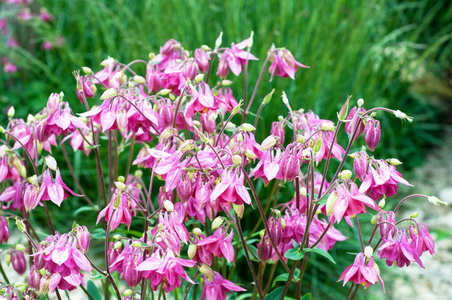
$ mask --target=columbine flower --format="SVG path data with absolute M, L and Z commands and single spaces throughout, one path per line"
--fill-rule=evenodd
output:
M 351 138 L 354 131 L 356 130 L 356 135 L 355 133 L 354 140 L 355 140 L 361 135 L 365 128 L 363 121 L 361 118 L 362 114 L 366 112 L 363 107 L 357 108 L 356 106 L 351 109 L 346 121 L 345 126 L 344 125 L 345 130 L 349 136 L 349 138 Z M 356 112 L 357 113 L 359 114 L 355 117 Z
M 354 161 L 353 166 L 356 176 L 362 181 L 367 173 L 368 160 L 368 156 L 366 152 L 364 151 L 354 152 Z
M 365 129 L 365 140 L 369 150 L 374 151 L 374 150 L 378 144 L 381 135 L 380 122 L 377 120 L 371 119 L 367 121 Z
M 187 267 L 192 268 L 196 263 L 195 261 L 178 258 L 176 258 L 171 250 L 168 250 L 166 254 L 162 257 L 158 252 L 153 253 L 151 257 L 142 262 L 135 270 L 143 271 L 143 276 L 150 280 L 151 287 L 155 292 L 163 282 L 164 292 L 169 293 L 177 287 L 178 289 L 182 283 L 181 278 L 182 278 L 193 284 L 195 284 L 188 276 L 182 267 Z
M 380 259 L 387 258 L 386 262 L 388 266 L 392 266 L 393 262 L 396 261 L 398 267 L 409 266 L 412 261 L 416 261 L 420 266 L 424 268 L 424 267 L 415 248 L 413 248 L 413 244 L 408 241 L 407 235 L 405 230 L 398 230 L 395 237 L 395 242 L 392 238 L 390 239 L 383 239 L 384 243 L 379 247 L 378 252 Z
M 217 272 L 213 272 L 213 277 L 208 277 L 208 278 L 204 276 L 205 288 L 204 288 L 200 299 L 202 300 L 206 299 L 207 300 L 226 300 L 226 294 L 235 291 L 239 292 L 247 290 L 237 285 L 230 281 L 225 279 Z
M 360 192 L 367 194 L 374 200 L 378 200 L 384 195 L 387 197 L 391 197 L 396 194 L 398 189 L 397 184 L 400 183 L 404 184 L 408 186 L 413 186 L 409 182 L 402 178 L 402 176 L 396 169 L 394 165 L 389 165 L 386 161 L 382 160 L 377 160 L 373 165 L 369 165 L 367 173 L 359 189 Z
M 338 281 L 344 280 L 344 286 L 348 281 L 352 281 L 356 284 L 363 284 L 366 288 L 380 281 L 384 292 L 384 285 L 383 281 L 380 276 L 374 260 L 371 256 L 366 265 L 366 258 L 363 253 L 359 253 L 356 257 L 353 264 L 345 269 L 345 270 L 341 275 Z
M 435 247 L 434 242 L 432 238 L 429 233 L 428 229 L 426 225 L 422 223 L 418 223 L 418 227 L 412 225 L 409 229 L 410 233 L 411 241 L 412 239 L 411 244 L 415 250 L 418 255 L 421 256 L 423 252 L 429 251 L 431 255 L 435 255 Z
M 77 194 L 67 187 L 62 180 L 60 173 L 59 168 L 57 168 L 55 178 L 55 182 L 53 182 L 52 176 L 50 171 L 48 168 L 44 173 L 42 178 L 42 182 L 37 199 L 37 204 L 41 200 L 50 200 L 57 205 L 60 206 L 63 201 L 69 196 L 66 191 L 75 196 L 82 197 L 82 195 Z
M 270 81 L 272 81 L 275 71 L 277 76 L 284 77 L 289 77 L 292 79 L 294 79 L 295 72 L 297 71 L 297 67 L 309 68 L 309 66 L 304 65 L 295 60 L 291 52 L 284 48 L 276 49 L 271 49 L 268 51 L 272 52 L 270 59 L 271 64 L 269 68 L 269 72 L 271 73 L 271 77 Z
M 0 244 L 3 243 L 7 243 L 10 235 L 10 233 L 7 219 L 4 216 L 0 216 Z
M 113 260 L 110 263 L 111 272 L 116 271 L 119 273 L 122 278 L 124 278 L 129 287 L 134 288 L 138 285 L 141 280 L 144 272 L 137 270 L 137 266 L 143 261 L 143 248 L 137 248 L 132 245 L 127 241 L 122 252 Z
M 247 60 L 258 60 L 256 57 L 247 51 L 243 50 L 249 45 L 250 39 L 246 39 L 236 45 L 233 43 L 231 44 L 231 48 L 227 48 L 223 53 L 219 55 L 219 64 L 217 74 L 220 78 L 226 77 L 228 73 L 228 67 L 234 75 L 239 76 L 243 68 L 242 65 L 244 65 Z
M 122 193 L 120 190 L 116 189 L 115 193 L 112 195 L 112 199 L 108 205 L 99 213 L 96 225 L 100 220 L 104 216 L 105 221 L 110 224 L 110 229 L 113 230 L 117 228 L 121 223 L 127 225 L 129 229 L 132 219 L 131 208 L 129 207 L 129 198 L 126 193 Z M 134 202 L 131 198 L 130 202 Z
M 225 257 L 228 262 L 234 261 L 234 249 L 232 245 L 232 239 L 235 233 L 231 232 L 227 237 L 226 232 L 222 226 L 216 230 L 214 234 L 198 242 L 197 246 L 204 246 L 206 251 L 210 252 L 214 255 L 220 258 Z
M 210 196 L 211 201 L 216 201 L 221 208 L 224 207 L 229 208 L 232 203 L 238 205 L 245 204 L 251 204 L 251 199 L 249 194 L 244 185 L 243 175 L 239 177 L 234 171 L 224 171 L 222 175 L 222 179 L 220 183 L 215 187 Z
M 207 84 L 202 82 L 199 85 L 197 90 L 193 88 L 191 89 L 192 99 L 187 104 L 185 110 L 185 114 L 187 118 L 191 118 L 196 112 L 200 112 L 215 111 L 219 108 L 219 104 L 221 100 L 211 92 L 210 88 Z
M 342 219 L 344 217 L 352 216 L 366 212 L 365 206 L 371 207 L 373 209 L 379 211 L 381 210 L 373 200 L 367 196 L 359 192 L 357 185 L 353 182 L 349 182 L 349 187 L 344 183 L 339 184 L 336 189 L 337 198 L 333 204 L 333 209 L 332 216 L 334 217 L 334 221 L 339 223 Z
M 26 261 L 24 252 L 22 251 L 13 250 L 10 254 L 11 254 L 11 259 L 12 265 L 14 269 L 17 273 L 21 275 L 25 273 L 26 267 Z

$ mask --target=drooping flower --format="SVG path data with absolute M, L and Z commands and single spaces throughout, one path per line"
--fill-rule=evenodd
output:
M 60 206 L 63 201 L 69 196 L 67 192 L 75 196 L 82 197 L 82 195 L 77 194 L 67 187 L 62 180 L 60 173 L 59 168 L 56 168 L 55 182 L 53 182 L 52 176 L 50 170 L 48 169 L 44 172 L 41 185 L 37 199 L 37 204 L 41 200 L 49 200 L 56 204 L 56 205 Z
M 379 272 L 372 256 L 366 264 L 367 257 L 362 253 L 359 253 L 356 257 L 353 264 L 345 269 L 341 275 L 338 281 L 344 280 L 344 286 L 348 281 L 352 281 L 356 284 L 362 284 L 366 287 L 375 284 L 380 281 L 384 292 L 384 284 L 379 274 Z
M 435 255 L 435 247 L 433 239 L 429 233 L 427 226 L 422 223 L 418 223 L 418 227 L 411 225 L 409 229 L 410 233 L 411 243 L 417 254 L 421 257 L 422 253 L 428 251 L 431 255 Z
M 182 267 L 187 267 L 192 268 L 196 263 L 195 261 L 178 258 L 176 258 L 171 250 L 167 250 L 165 254 L 161 255 L 158 251 L 153 253 L 151 257 L 139 264 L 136 270 L 143 271 L 143 276 L 150 280 L 151 287 L 155 292 L 163 282 L 163 289 L 166 293 L 170 292 L 176 288 L 179 288 L 182 282 L 181 277 L 190 283 L 195 284 L 188 276 Z
M 109 204 L 100 212 L 97 219 L 97 224 L 103 216 L 105 220 L 110 225 L 110 229 L 113 230 L 117 228 L 121 224 L 126 224 L 129 228 L 131 223 L 132 217 L 131 208 L 129 204 L 135 200 L 130 199 L 129 202 L 129 196 L 125 193 L 121 192 L 120 190 L 116 189 Z
M 25 255 L 23 251 L 14 250 L 10 252 L 12 265 L 14 269 L 18 274 L 22 275 L 25 273 L 26 267 L 26 262 Z
M 228 293 L 233 293 L 234 291 L 239 292 L 245 291 L 247 290 L 237 285 L 230 281 L 225 279 L 217 272 L 213 272 L 214 275 L 211 277 L 204 277 L 205 288 L 203 290 L 200 300 L 225 300 Z
M 234 261 L 235 258 L 234 249 L 232 245 L 232 240 L 234 233 L 232 232 L 226 236 L 226 232 L 223 227 L 217 228 L 213 235 L 203 239 L 197 243 L 197 246 L 204 246 L 205 250 L 210 252 L 217 257 L 221 258 L 224 257 L 229 262 Z
M 9 238 L 10 234 L 8 223 L 8 221 L 5 216 L 0 216 L 0 244 L 5 243 L 7 243 Z
M 111 272 L 116 271 L 120 274 L 121 278 L 124 278 L 129 287 L 134 288 L 137 286 L 143 277 L 143 272 L 136 269 L 143 260 L 143 249 L 134 247 L 132 242 L 130 245 L 129 241 L 126 241 L 124 248 L 120 254 L 112 261 L 110 261 L 111 267 Z
M 251 199 L 249 194 L 247 190 L 244 185 L 244 181 L 243 176 L 239 176 L 233 171 L 224 171 L 222 175 L 222 179 L 220 183 L 216 185 L 210 196 L 211 201 L 216 201 L 221 209 L 223 207 L 230 208 L 231 204 L 241 205 L 245 203 L 247 204 L 251 204 Z
M 369 150 L 374 151 L 374 150 L 378 144 L 381 135 L 380 122 L 377 120 L 371 119 L 367 121 L 365 129 L 365 140 Z
M 392 266 L 393 262 L 396 261 L 398 267 L 409 266 L 411 262 L 416 261 L 420 266 L 424 268 L 424 267 L 415 248 L 414 249 L 413 244 L 408 241 L 408 238 L 405 230 L 398 230 L 395 236 L 395 241 L 393 238 L 387 239 L 383 239 L 384 243 L 380 246 L 378 250 L 378 254 L 381 259 L 386 258 L 386 263 L 388 266 Z
M 286 49 L 282 48 L 277 50 L 273 49 L 270 49 L 269 52 L 272 52 L 270 59 L 271 64 L 269 68 L 269 72 L 271 73 L 271 77 L 270 81 L 272 81 L 275 71 L 277 76 L 284 77 L 289 77 L 292 79 L 294 79 L 295 72 L 297 71 L 297 67 L 305 68 L 309 68 L 309 66 L 304 65 L 295 60 L 292 54 Z
M 256 57 L 244 49 L 247 47 L 250 42 L 250 39 L 246 39 L 241 42 L 237 44 L 232 43 L 230 48 L 226 48 L 223 53 L 219 54 L 219 64 L 217 74 L 220 78 L 226 77 L 228 73 L 228 67 L 234 75 L 239 76 L 243 69 L 243 65 L 245 64 L 247 60 L 258 60 Z

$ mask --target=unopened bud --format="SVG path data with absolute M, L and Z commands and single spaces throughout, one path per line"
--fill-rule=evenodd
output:
M 17 218 L 16 219 L 16 225 L 21 232 L 25 232 L 26 228 L 26 227 L 23 221 Z
M 163 96 L 169 95 L 168 94 L 172 91 L 169 89 L 163 89 L 161 90 L 157 93 Z
M 402 164 L 403 163 L 399 160 L 395 158 L 390 158 L 388 161 L 389 164 L 397 166 L 398 165 Z
M 214 274 L 210 267 L 205 264 L 201 264 L 201 268 L 200 266 L 199 271 L 200 273 L 208 278 L 212 278 L 214 275 Z
M 282 99 L 283 103 L 287 106 L 289 106 L 289 102 L 286 94 L 284 90 L 282 93 Z
M 223 32 L 220 32 L 220 34 L 218 38 L 216 39 L 215 44 L 215 50 L 216 50 L 221 46 L 222 42 L 222 40 Z
M 197 245 L 195 244 L 190 244 L 188 250 L 188 255 L 189 259 L 194 259 L 192 258 L 196 255 L 197 249 Z
M 242 218 L 244 213 L 244 209 L 245 209 L 243 204 L 239 205 L 237 205 L 233 203 L 232 205 L 233 207 L 234 212 L 235 212 L 240 219 Z
M 248 123 L 243 123 L 240 127 L 243 131 L 248 132 L 254 131 L 257 129 L 254 126 Z
M 82 67 L 83 72 L 87 75 L 89 75 L 93 73 L 93 71 L 88 67 Z
M 133 78 L 133 81 L 139 84 L 143 84 L 147 82 L 146 81 L 144 77 L 137 75 L 136 74 Z
M 179 150 L 183 152 L 184 152 L 193 150 L 195 147 L 195 142 L 192 140 L 186 140 L 180 145 Z
M 301 143 L 304 143 L 305 141 L 305 139 L 303 135 L 299 134 L 298 136 L 297 134 L 297 141 Z
M 245 156 L 248 158 L 252 159 L 256 159 L 257 157 L 254 152 L 250 151 L 252 150 L 247 149 L 245 152 Z
M 134 292 L 130 289 L 126 289 L 123 294 L 125 297 L 128 297 L 132 295 L 133 293 Z
M 329 196 L 326 203 L 326 208 L 327 216 L 330 216 L 333 212 L 335 203 L 337 199 L 337 192 L 335 191 L 333 191 Z
M 143 174 L 144 173 L 140 170 L 136 170 L 134 173 L 134 176 L 137 178 L 141 178 Z
M 5 130 L 3 126 L 0 126 L 0 133 L 5 133 Z
M 364 101 L 361 97 L 360 99 L 358 99 L 357 103 L 358 107 L 362 107 L 364 103 Z
M 175 211 L 174 210 L 174 205 L 171 201 L 167 200 L 166 199 L 163 203 L 164 208 L 169 212 Z
M 120 191 L 124 191 L 126 189 L 126 185 L 123 182 L 117 181 L 115 182 L 114 183 L 117 189 L 122 190 Z
M 119 241 L 118 241 L 114 243 L 114 249 L 121 249 L 122 245 L 123 244 Z
M 212 223 L 212 230 L 214 230 L 218 228 L 223 224 L 224 220 L 224 218 L 220 216 L 219 216 L 215 218 Z
M 155 53 L 151 52 L 150 52 L 148 56 L 151 61 L 155 56 Z
M 351 178 L 352 174 L 353 173 L 349 170 L 344 170 L 342 171 L 341 171 L 339 175 L 339 179 L 347 180 Z
M 9 253 L 8 252 L 5 256 L 5 260 L 4 258 L 6 265 L 7 265 L 9 266 L 11 262 L 11 254 Z
M 134 248 L 141 248 L 141 242 L 137 241 L 133 241 L 132 244 Z
M 364 250 L 364 255 L 368 258 L 370 259 L 372 257 L 373 253 L 373 248 L 370 246 L 366 246 Z
M 262 239 L 264 237 L 265 233 L 266 233 L 264 229 L 260 231 L 259 234 L 260 238 Z
M 394 110 L 394 115 L 398 118 L 400 118 L 402 120 L 406 120 L 411 123 L 414 120 L 412 119 L 414 118 L 410 117 L 404 113 L 399 110 L 395 111 Z
M 306 187 L 300 187 L 299 191 L 301 196 L 304 197 L 307 195 L 307 191 Z
M 35 119 L 36 118 L 32 115 L 30 113 L 27 117 L 27 123 L 30 123 L 28 124 L 33 123 L 34 123 Z
M 117 91 L 113 88 L 110 88 L 108 89 L 101 95 L 100 100 L 103 100 L 111 98 L 116 96 L 117 95 Z
M 335 128 L 334 124 L 327 122 L 329 123 L 322 123 L 321 125 L 321 129 L 327 131 L 334 131 L 335 129 Z
M 376 223 L 377 216 L 376 215 L 372 216 L 371 223 L 371 224 L 375 225 Z
M 436 206 L 438 206 L 442 204 L 444 205 L 448 205 L 448 203 L 443 201 L 442 201 L 436 197 L 434 196 L 431 196 L 427 197 L 427 199 L 428 201 Z
M 233 82 L 230 80 L 225 79 L 221 81 L 221 85 L 224 86 L 228 86 L 232 85 Z
M 202 234 L 202 232 L 200 228 L 197 227 L 193 229 L 192 232 L 194 234 L 197 236 L 200 236 L 198 235 Z
M 205 74 L 203 73 L 201 74 L 199 74 L 195 76 L 195 82 L 202 82 L 204 80 Z
M 8 118 L 13 118 L 15 114 L 15 110 L 14 106 L 11 106 L 8 110 L 7 114 Z
M 273 93 L 274 95 L 275 89 L 274 87 L 271 92 L 265 96 L 262 102 L 263 106 L 264 105 L 268 104 L 271 100 L 272 98 Z
M 379 209 L 380 208 L 384 208 L 385 204 L 386 204 L 385 199 L 384 197 L 378 204 Z
M 45 158 L 45 162 L 48 168 L 54 171 L 56 171 L 57 166 L 57 162 L 56 162 L 55 158 L 49 155 L 46 157 Z
M 113 64 L 114 64 L 114 58 L 110 57 L 108 57 L 108 58 L 103 61 L 102 61 L 100 65 L 105 67 L 110 65 Z
M 116 240 L 120 239 L 123 237 L 121 235 L 117 234 L 113 236 L 113 239 Z
M 271 149 L 276 143 L 277 142 L 276 138 L 272 135 L 270 135 L 262 142 L 261 146 L 261 150 L 263 151 Z
M 232 114 L 234 115 L 240 112 L 240 109 L 243 103 L 243 99 L 241 99 L 238 104 L 238 105 L 233 108 Z
M 239 166 L 242 164 L 242 160 L 241 156 L 237 155 L 234 155 L 232 158 L 232 160 L 234 164 L 234 165 Z
M 15 248 L 17 251 L 21 251 L 21 252 L 26 250 L 26 247 L 25 246 L 21 244 L 17 244 L 15 247 Z
M 286 226 L 286 223 L 284 219 L 282 218 L 280 219 L 281 223 L 281 228 L 284 230 Z
M 338 114 L 338 119 L 339 121 L 343 121 L 346 120 L 348 113 L 348 106 L 350 98 L 350 96 L 349 96 Z

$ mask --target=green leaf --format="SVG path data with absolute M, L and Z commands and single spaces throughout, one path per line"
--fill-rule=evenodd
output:
M 284 254 L 284 258 L 285 257 L 292 260 L 299 260 L 304 257 L 304 253 L 300 252 L 296 249 L 290 249 Z
M 100 280 L 105 278 L 107 277 L 103 275 L 94 269 L 92 270 L 92 274 L 90 278 L 93 280 Z
M 87 285 L 87 289 L 88 293 L 92 296 L 94 300 L 102 300 L 102 297 L 99 291 L 95 285 L 92 280 L 89 280 Z
M 286 273 L 278 276 L 274 279 L 272 287 L 277 283 L 275 282 L 284 281 L 282 282 L 287 282 L 289 275 L 290 274 Z M 299 278 L 300 270 L 298 269 L 296 269 L 294 273 L 294 275 L 292 279 L 292 282 L 298 282 L 299 280 L 298 276 Z
M 313 252 L 321 255 L 325 257 L 331 262 L 334 264 L 336 264 L 335 260 L 333 258 L 329 253 L 322 249 L 318 248 L 307 248 L 303 249 L 302 253 L 309 252 Z
M 106 236 L 105 230 L 102 228 L 96 228 L 91 234 L 91 238 L 97 239 L 104 240 Z
M 311 293 L 307 293 L 301 297 L 301 300 L 311 300 L 312 296 Z
M 89 206 L 83 206 L 81 207 L 74 211 L 73 217 L 74 216 L 75 216 L 83 212 L 94 211 L 93 207 Z
M 278 287 L 278 288 L 274 290 L 265 297 L 265 300 L 279 300 L 281 297 L 282 293 L 284 289 L 284 287 Z

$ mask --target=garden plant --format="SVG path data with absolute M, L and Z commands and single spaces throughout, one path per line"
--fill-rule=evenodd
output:
M 417 213 L 403 219 L 398 213 L 404 202 L 424 200 L 436 205 L 443 203 L 434 196 L 415 194 L 400 199 L 397 195 L 398 185 L 411 185 L 397 170 L 399 159 L 374 157 L 372 153 L 378 147 L 381 135 L 379 116 L 387 114 L 408 124 L 414 120 L 397 108 L 371 107 L 364 100 L 345 95 L 335 120 L 322 119 L 311 110 L 295 107 L 285 93 L 276 96 L 275 89 L 262 99 L 256 97 L 259 87 L 272 84 L 274 76 L 293 78 L 310 68 L 296 60 L 288 49 L 271 46 L 261 64 L 258 78 L 249 78 L 248 70 L 260 62 L 252 53 L 253 35 L 239 43 L 224 46 L 221 33 L 212 48 L 205 45 L 191 52 L 173 38 L 163 45 L 158 54 L 150 53 L 148 59 L 122 63 L 110 57 L 101 63 L 102 69 L 93 71 L 89 66 L 74 72 L 77 93 L 52 93 L 43 109 L 30 115 L 26 120 L 14 118 L 14 106 L 8 110 L 8 123 L 1 127 L 0 172 L 2 210 L 0 232 L 4 261 L 23 276 L 23 282 L 12 282 L 0 263 L 3 278 L 0 293 L 7 299 L 39 299 L 51 294 L 62 300 L 65 294 L 70 298 L 73 290 L 82 289 L 90 299 L 114 298 L 121 299 L 225 299 L 231 293 L 239 299 L 310 299 L 310 292 L 303 280 L 310 271 L 308 262 L 315 256 L 333 269 L 339 267 L 332 252 L 335 246 L 348 239 L 358 238 L 358 247 L 352 251 L 355 258 L 353 264 L 343 269 L 339 279 L 348 291 L 347 299 L 354 299 L 358 292 L 378 283 L 384 291 L 384 276 L 377 265 L 404 267 L 414 263 L 424 267 L 421 259 L 424 252 L 435 253 L 434 243 L 425 224 L 416 221 Z M 94 212 L 97 216 L 97 227 L 79 224 L 73 219 L 65 220 L 73 229 L 63 232 L 52 223 L 59 209 L 49 210 L 50 205 L 62 208 L 68 200 L 80 204 L 75 214 Z M 75 170 L 68 150 L 83 153 L 83 161 L 95 160 L 97 173 L 97 198 L 90 198 L 87 187 Z M 274 101 L 282 101 L 286 109 L 276 121 L 259 118 L 262 110 L 271 110 Z M 262 122 L 271 123 L 271 130 L 263 140 L 256 140 L 255 134 Z M 357 236 L 348 236 L 334 227 L 343 222 L 357 230 Z M 22 243 L 8 243 L 10 230 L 20 230 Z M 85 106 L 85 111 L 72 111 L 69 103 L 77 98 Z M 46 225 L 35 221 L 34 214 L 45 214 Z M 103 243 L 103 251 L 90 251 L 90 245 Z M 242 95 L 235 94 L 233 86 L 244 85 Z M 244 82 L 233 81 L 233 77 L 244 73 Z M 250 109 L 257 100 L 261 103 L 256 113 Z M 58 150 L 62 152 L 62 160 L 52 154 Z M 64 184 L 73 181 L 74 187 Z M 248 86 L 254 87 L 248 95 Z M 242 227 L 244 222 L 253 226 Z

